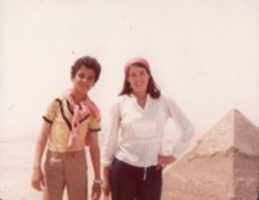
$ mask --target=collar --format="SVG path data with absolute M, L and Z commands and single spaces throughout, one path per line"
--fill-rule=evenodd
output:
M 129 97 L 128 98 L 133 101 L 136 106 L 143 111 L 144 110 L 148 108 L 150 104 L 150 103 L 152 100 L 151 96 L 149 95 L 151 94 L 147 94 L 147 96 L 144 108 L 142 107 L 138 104 L 136 96 L 132 94 L 131 94 L 127 96 Z

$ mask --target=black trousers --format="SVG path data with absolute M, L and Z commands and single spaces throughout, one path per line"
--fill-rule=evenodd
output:
M 160 200 L 161 196 L 162 176 L 162 171 L 160 167 L 160 169 L 155 166 L 147 167 L 148 168 L 136 167 L 128 164 L 124 162 L 117 159 L 114 159 L 111 170 L 111 177 L 110 177 L 112 196 L 112 200 Z

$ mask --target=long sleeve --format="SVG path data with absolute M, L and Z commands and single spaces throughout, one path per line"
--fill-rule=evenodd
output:
M 105 138 L 105 143 L 103 151 L 103 155 L 102 160 L 103 166 L 107 166 L 111 165 L 115 152 L 117 147 L 118 141 L 119 131 L 120 123 L 120 119 L 119 104 L 115 104 L 112 108 L 111 111 L 111 115 L 110 113 L 111 118 L 108 130 L 108 133 Z
M 180 133 L 181 133 L 178 141 L 176 142 L 174 147 L 173 148 L 173 154 L 178 157 L 181 154 L 187 149 L 190 142 L 194 135 L 194 128 L 192 124 L 179 107 L 172 99 L 166 99 L 166 103 L 169 110 L 169 114 L 170 116 L 176 124 L 176 126 L 180 129 Z M 167 144 L 170 145 L 170 144 L 171 143 Z M 171 148 L 172 150 L 172 145 Z

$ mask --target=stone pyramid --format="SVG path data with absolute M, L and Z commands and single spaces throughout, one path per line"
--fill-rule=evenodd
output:
M 258 196 L 259 180 L 259 129 L 255 126 L 237 110 L 232 110 L 204 135 L 188 152 L 175 163 L 168 167 L 164 172 L 164 180 L 162 192 L 162 200 L 256 200 Z

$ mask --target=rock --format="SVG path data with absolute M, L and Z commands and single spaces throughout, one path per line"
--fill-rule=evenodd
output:
M 164 180 L 162 192 L 162 200 L 256 200 L 258 196 L 259 180 L 258 176 L 259 166 L 259 133 L 258 128 L 247 119 L 237 110 L 231 110 L 229 113 L 204 135 L 190 150 L 175 163 L 164 170 Z

